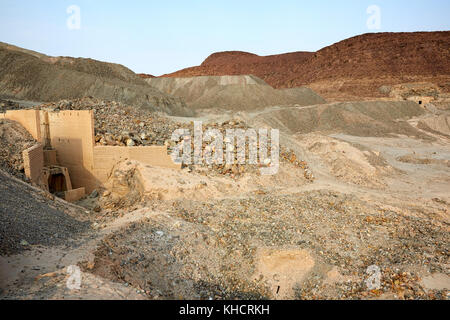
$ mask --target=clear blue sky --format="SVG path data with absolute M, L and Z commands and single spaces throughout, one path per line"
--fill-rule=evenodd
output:
M 0 0 L 0 41 L 8 43 L 54 56 L 88 57 L 104 61 L 120 63 L 135 71 L 158 75 L 175 71 L 185 67 L 198 65 L 210 54 L 217 51 L 238 50 L 264 55 L 296 51 L 313 51 L 352 36 L 369 32 L 382 32 L 450 30 L 450 0 L 384 0 L 300 1 L 231 0 L 225 1 L 203 0 L 165 1 L 63 0 Z M 369 16 L 365 10 L 371 5 L 378 5 L 381 10 L 381 30 L 368 30 L 366 23 Z M 70 15 L 65 10 L 71 5 L 77 5 L 81 10 L 81 30 L 69 30 L 66 23 Z

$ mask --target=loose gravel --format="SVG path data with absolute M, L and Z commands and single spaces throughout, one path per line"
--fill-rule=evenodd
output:
M 49 195 L 33 188 L 29 186 L 25 183 L 14 179 L 4 172 L 0 170 L 0 255 L 9 255 L 18 253 L 28 249 L 35 245 L 41 245 L 46 246 L 66 243 L 75 238 L 83 232 L 88 230 L 90 226 L 90 222 L 82 218 L 82 213 L 72 211 L 61 203 L 56 201 Z

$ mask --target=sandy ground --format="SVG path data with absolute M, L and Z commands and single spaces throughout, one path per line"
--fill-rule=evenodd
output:
M 281 141 L 307 163 L 315 178 L 311 180 L 305 179 L 302 169 L 283 163 L 278 177 L 264 178 L 251 171 L 235 178 L 187 170 L 177 171 L 147 167 L 135 162 L 121 163 L 106 190 L 100 190 L 99 196 L 85 199 L 80 203 L 93 227 L 72 246 L 65 243 L 48 246 L 31 245 L 22 253 L 0 257 L 1 298 L 27 299 L 224 299 L 228 298 L 311 299 L 448 299 L 450 284 L 449 254 L 450 192 L 450 142 L 440 119 L 432 130 L 421 129 L 418 123 L 428 118 L 441 116 L 426 112 L 410 115 L 397 119 L 389 119 L 389 126 L 379 126 L 380 118 L 359 123 L 363 130 L 350 132 L 343 130 L 296 132 L 281 130 Z M 280 107 L 260 112 L 209 114 L 200 115 L 200 120 L 219 122 L 234 118 L 243 119 L 250 125 L 259 126 L 278 117 Z M 82 281 L 80 290 L 71 290 L 66 286 L 74 264 L 81 268 Z M 369 267 L 375 265 L 380 272 L 379 285 L 372 287 L 367 282 L 374 274 Z M 388 132 L 395 123 L 400 123 L 400 132 Z M 374 129 L 374 136 L 367 135 L 367 128 Z

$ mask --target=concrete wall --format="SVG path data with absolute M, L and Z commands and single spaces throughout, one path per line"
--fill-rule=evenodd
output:
M 69 202 L 74 202 L 79 200 L 85 196 L 85 189 L 83 186 L 82 188 L 74 189 L 66 191 L 65 190 L 65 195 L 64 199 Z
M 51 145 L 57 152 L 57 156 L 58 164 L 68 168 L 72 183 L 74 189 L 85 187 L 88 192 L 96 187 L 99 181 L 91 174 L 94 167 L 93 158 L 94 136 L 94 122 L 92 110 L 85 110 L 81 111 L 70 111 L 48 112 L 49 130 L 49 137 Z
M 3 118 L 19 122 L 33 137 L 35 139 L 40 142 L 41 140 L 40 119 L 38 110 L 8 110 L 4 115 L 3 113 Z
M 31 180 L 32 184 L 40 186 L 42 185 L 41 177 L 43 168 L 44 166 L 43 147 L 40 143 L 34 146 L 23 151 L 22 155 L 23 155 L 24 166 L 25 176 Z
M 92 110 L 75 110 L 55 112 L 48 112 L 33 110 L 20 110 L 16 111 L 9 111 L 2 117 L 20 122 L 38 141 L 48 140 L 56 152 L 58 165 L 68 168 L 73 188 L 76 189 L 84 187 L 86 192 L 89 193 L 96 188 L 106 182 L 114 167 L 119 161 L 128 160 L 135 160 L 151 166 L 180 169 L 181 164 L 175 164 L 167 153 L 167 148 L 163 146 L 131 147 L 95 146 L 94 133 L 94 118 Z M 56 164 L 50 158 L 51 154 L 46 154 L 47 163 Z M 42 163 L 44 158 L 41 144 Z
M 164 146 L 131 147 L 96 146 L 98 147 L 94 147 L 94 164 L 95 162 L 94 174 L 100 181 L 102 183 L 106 182 L 114 167 L 118 162 L 128 160 L 135 160 L 151 166 L 162 167 L 167 168 L 180 169 L 182 165 L 174 163 L 171 157 L 167 153 L 167 148 Z

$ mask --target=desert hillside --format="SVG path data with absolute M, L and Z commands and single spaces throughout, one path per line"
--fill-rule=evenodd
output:
M 211 54 L 200 66 L 180 70 L 162 77 L 188 77 L 204 75 L 228 75 L 251 74 L 259 77 L 275 88 L 295 87 L 307 85 L 326 98 L 331 99 L 344 100 L 355 97 L 359 98 L 382 97 L 383 93 L 378 90 L 381 85 L 393 85 L 401 83 L 426 81 L 435 83 L 445 91 L 450 91 L 450 31 L 437 32 L 391 33 L 370 33 L 350 38 L 324 48 L 314 53 L 306 52 L 296 52 L 262 57 L 249 53 L 232 51 Z
M 260 56 L 250 53 L 239 51 L 215 52 L 207 58 L 200 66 L 188 68 L 181 70 L 171 74 L 164 75 L 161 77 L 189 77 L 207 75 L 217 76 L 228 75 L 235 75 L 252 74 L 264 80 L 271 85 L 276 87 L 276 84 L 287 75 L 291 73 L 292 66 L 303 64 L 307 58 L 311 57 L 315 53 L 309 52 L 296 52 L 277 55 L 264 56 Z
M 304 106 L 325 103 L 326 101 L 309 88 L 297 88 L 275 89 L 259 78 L 251 75 L 243 75 L 239 76 L 205 76 L 186 78 L 149 78 L 145 80 L 149 85 L 163 92 L 174 96 L 183 99 L 186 103 L 188 107 L 194 110 L 205 109 L 218 109 L 240 111 L 254 110 L 272 106 L 291 105 Z
M 300 52 L 265 57 L 243 52 L 214 53 L 200 65 L 165 77 L 137 74 L 124 66 L 82 58 L 54 57 L 0 43 L 0 300 L 136 299 L 155 300 L 447 300 L 450 296 L 450 101 L 449 32 L 397 34 L 371 34 L 348 39 L 314 53 Z
M 140 77 L 124 66 L 88 59 L 64 57 L 52 57 L 6 44 L 0 42 L 0 95 L 5 97 L 18 99 L 40 101 L 44 102 L 78 98 L 89 96 L 107 100 L 113 100 L 152 110 L 165 112 L 169 114 L 184 115 L 192 115 L 180 99 L 174 98 L 148 86 Z

